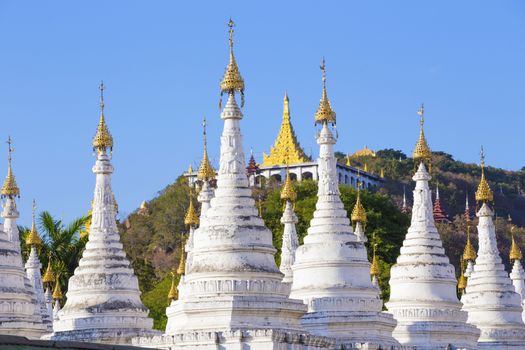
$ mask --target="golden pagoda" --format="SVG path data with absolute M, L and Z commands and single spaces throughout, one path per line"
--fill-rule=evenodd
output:
M 55 286 L 52 294 L 52 298 L 55 300 L 59 300 L 63 299 L 63 295 L 62 293 L 58 276 L 57 277 L 55 281 Z
M 32 224 L 32 226 L 30 231 L 26 238 L 26 245 L 29 247 L 35 246 L 35 247 L 43 243 L 37 231 L 35 219 L 36 207 L 36 203 L 34 199 L 33 201 Z
M 94 152 L 96 149 L 99 153 L 104 152 L 108 149 L 112 152 L 113 144 L 113 139 L 109 131 L 105 121 L 104 112 L 104 100 L 103 91 L 106 89 L 102 81 L 100 87 L 100 118 L 96 133 L 94 137 L 92 142 Z
M 476 201 L 481 202 L 493 202 L 493 194 L 487 181 L 485 177 L 484 169 L 485 165 L 485 156 L 483 147 L 481 147 L 480 157 L 481 177 L 475 196 Z
M 424 130 L 424 107 L 423 103 L 418 111 L 418 115 L 420 116 L 420 131 L 419 138 L 416 144 L 415 148 L 413 152 L 413 159 L 417 162 L 423 162 L 427 163 L 430 167 L 432 157 L 432 153 L 429 147 L 425 137 Z
M 234 23 L 230 17 L 230 19 L 228 24 L 229 28 L 229 37 L 230 59 L 222 80 L 220 84 L 221 95 L 221 99 L 219 104 L 219 108 L 221 108 L 222 98 L 223 93 L 234 94 L 236 90 L 241 94 L 241 107 L 245 106 L 244 105 L 244 81 L 241 75 L 237 64 L 234 56 L 233 45 L 233 39 Z
M 285 93 L 284 100 L 284 104 L 282 121 L 279 133 L 273 147 L 271 147 L 269 156 L 264 153 L 262 166 L 272 166 L 286 164 L 297 164 L 306 162 L 310 160 L 305 154 L 298 142 L 290 119 L 289 104 L 289 99 L 287 93 Z
M 380 274 L 380 269 L 379 260 L 376 254 L 376 250 L 377 244 L 374 244 L 373 251 L 373 256 L 371 265 L 370 270 L 370 275 L 373 276 L 378 277 Z
M 509 258 L 512 263 L 512 261 L 521 260 L 523 259 L 522 253 L 517 243 L 516 242 L 514 233 L 515 229 L 515 225 L 511 225 L 511 246 L 509 254 Z
M 172 277 L 171 287 L 168 294 L 168 299 L 171 303 L 172 300 L 176 300 L 178 297 L 178 291 L 176 283 L 176 277 L 174 273 L 172 272 L 171 271 Z
M 20 191 L 17 185 L 12 169 L 12 153 L 14 150 L 12 147 L 12 141 L 9 136 L 7 141 L 8 145 L 8 172 L 5 180 L 2 187 L 1 191 L 1 195 L 3 198 L 8 197 L 12 198 L 20 196 Z
M 49 254 L 48 263 L 45 273 L 42 279 L 43 283 L 51 285 L 50 284 L 55 281 L 55 276 L 53 272 L 52 267 L 51 254 Z
M 190 190 L 189 206 L 184 219 L 184 224 L 188 226 L 197 226 L 199 223 L 199 218 L 194 207 L 192 198 L 193 196 L 190 188 Z
M 350 156 L 348 154 L 346 157 L 346 161 L 345 165 L 347 166 L 351 166 Z
M 281 190 L 280 196 L 281 200 L 285 201 L 289 201 L 293 203 L 294 203 L 297 198 L 297 195 L 294 189 L 293 183 L 290 176 L 290 174 L 287 170 L 287 175 L 283 186 Z
M 331 106 L 330 102 L 327 96 L 326 83 L 326 69 L 324 57 L 321 62 L 320 68 L 322 72 L 323 89 L 322 93 L 322 97 L 320 101 L 319 105 L 314 117 L 315 124 L 319 123 L 321 124 L 325 123 L 329 123 L 336 124 L 336 114 L 333 110 Z
M 203 141 L 204 145 L 203 150 L 203 157 L 199 168 L 197 174 L 198 179 L 203 181 L 207 181 L 211 180 L 215 178 L 215 171 L 211 165 L 209 159 L 207 151 L 207 140 L 206 129 L 207 123 L 205 117 L 202 124 L 203 126 Z
M 360 196 L 360 190 L 361 184 L 359 180 L 358 179 L 357 190 L 357 199 L 351 214 L 351 218 L 352 222 L 360 222 L 361 224 L 365 224 L 367 220 L 366 212 L 364 207 L 362 204 Z
M 476 252 L 471 242 L 470 235 L 470 225 L 467 225 L 467 239 L 462 258 L 463 261 L 469 261 L 473 262 L 476 260 L 477 256 Z
M 363 157 L 376 157 L 376 153 L 367 147 L 367 145 L 365 145 L 363 149 L 358 150 L 352 154 L 353 159 L 354 158 Z

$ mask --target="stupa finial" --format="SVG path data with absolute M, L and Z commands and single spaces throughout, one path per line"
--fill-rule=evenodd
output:
M 36 224 L 35 216 L 36 214 L 36 202 L 34 198 L 33 200 L 32 215 L 32 226 L 30 231 L 26 239 L 26 245 L 29 247 L 41 245 L 42 241 L 37 231 Z
M 481 178 L 475 195 L 476 201 L 481 202 L 493 202 L 493 194 L 487 181 L 485 177 L 484 169 L 485 167 L 485 155 L 483 146 L 481 147 L 480 156 Z
M 322 74 L 322 80 L 323 84 L 322 97 L 320 101 L 319 106 L 315 114 L 314 120 L 316 124 L 332 123 L 334 126 L 336 123 L 336 113 L 332 109 L 330 102 L 327 96 L 326 81 L 326 69 L 325 60 L 323 56 L 320 67 Z
M 55 281 L 55 285 L 52 296 L 53 300 L 57 301 L 63 299 L 63 293 L 62 293 L 59 279 L 59 275 L 57 275 Z
M 228 23 L 229 31 L 229 40 L 230 56 L 229 63 L 227 67 L 220 85 L 221 94 L 220 107 L 222 102 L 222 93 L 234 94 L 237 90 L 241 95 L 241 107 L 245 106 L 244 105 L 244 87 L 245 89 L 244 81 L 241 75 L 237 64 L 235 58 L 233 48 L 233 41 L 234 23 L 231 17 Z
M 8 145 L 8 172 L 5 180 L 1 190 L 1 195 L 3 198 L 7 197 L 12 198 L 16 197 L 20 197 L 20 191 L 15 179 L 12 169 L 12 154 L 14 150 L 12 146 L 12 140 L 10 136 L 8 136 L 8 140 L 6 142 Z
M 351 214 L 351 220 L 354 222 L 360 222 L 361 224 L 365 224 L 367 220 L 366 212 L 364 207 L 361 201 L 360 194 L 360 189 L 362 184 L 359 178 L 359 174 L 358 172 L 357 189 L 357 199 Z
M 424 132 L 424 104 L 421 105 L 417 113 L 420 117 L 420 129 L 419 138 L 416 144 L 415 148 L 413 152 L 413 157 L 416 162 L 423 162 L 428 164 L 430 169 L 431 163 L 432 153 L 428 145 Z
M 472 244 L 471 239 L 470 228 L 470 224 L 468 221 L 467 226 L 467 239 L 462 258 L 465 261 L 469 261 L 473 262 L 476 260 L 477 256 L 476 252 Z
M 185 225 L 194 227 L 198 225 L 199 223 L 199 218 L 194 207 L 193 202 L 193 192 L 191 187 L 190 186 L 189 199 L 189 205 L 184 220 Z
M 376 252 L 377 247 L 377 243 L 373 245 L 373 256 L 371 265 L 370 270 L 370 275 L 373 276 L 378 277 L 380 274 L 380 267 L 378 258 Z
M 113 146 L 113 139 L 105 121 L 104 110 L 105 105 L 104 102 L 104 94 L 105 86 L 102 81 L 99 87 L 100 91 L 100 118 L 96 133 L 93 139 L 92 145 L 94 151 L 96 150 L 100 154 L 105 152 L 109 149 L 110 152 L 112 152 Z
M 177 287 L 176 282 L 176 276 L 174 272 L 171 272 L 172 278 L 171 287 L 168 294 L 168 299 L 171 303 L 171 301 L 177 299 L 178 295 Z
M 518 245 L 515 239 L 515 231 L 516 227 L 512 224 L 512 221 L 510 215 L 508 217 L 508 221 L 510 226 L 511 236 L 511 246 L 509 254 L 509 257 L 510 261 L 522 260 L 523 256 L 521 250 Z
M 207 181 L 211 180 L 215 178 L 215 172 L 213 168 L 210 163 L 207 151 L 207 134 L 206 129 L 207 125 L 206 118 L 204 118 L 202 123 L 203 131 L 203 157 L 199 168 L 197 174 L 198 179 L 203 181 Z

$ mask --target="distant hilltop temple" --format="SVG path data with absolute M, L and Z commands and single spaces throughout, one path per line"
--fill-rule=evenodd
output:
M 318 180 L 319 176 L 318 163 L 305 154 L 298 141 L 291 122 L 288 93 L 285 93 L 284 100 L 283 115 L 280 129 L 273 147 L 270 148 L 269 154 L 263 153 L 263 162 L 258 165 L 252 153 L 246 168 L 246 172 L 249 178 L 251 186 L 260 185 L 264 184 L 268 180 L 273 179 L 279 183 L 283 182 L 288 170 L 293 181 L 312 180 Z M 347 156 L 345 163 L 337 162 L 336 165 L 337 179 L 340 184 L 350 185 L 357 188 L 358 179 L 364 189 L 372 189 L 378 187 L 382 180 L 382 176 L 370 172 L 366 165 L 363 170 L 350 165 L 350 159 L 362 157 L 376 157 L 375 153 L 366 146 L 362 149 L 357 151 L 350 156 Z M 198 183 L 198 171 L 194 171 L 192 166 L 183 175 L 188 178 L 190 184 Z

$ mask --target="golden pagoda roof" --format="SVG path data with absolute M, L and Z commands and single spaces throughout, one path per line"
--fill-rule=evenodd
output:
M 183 238 L 181 241 L 181 253 L 179 263 L 177 270 L 177 274 L 181 275 L 185 274 L 185 267 L 186 261 L 184 245 L 185 247 L 185 239 L 183 236 Z
M 457 288 L 460 290 L 462 290 L 466 289 L 467 285 L 467 279 L 464 274 L 464 262 L 465 261 L 461 260 L 460 265 L 460 274 L 458 278 Z
M 211 180 L 215 178 L 215 171 L 211 165 L 209 159 L 207 151 L 206 125 L 206 119 L 203 119 L 203 140 L 204 144 L 203 151 L 203 157 L 201 161 L 200 166 L 197 173 L 197 178 L 200 180 L 207 181 Z
M 168 294 L 168 299 L 171 301 L 177 299 L 178 295 L 178 290 L 177 290 L 175 274 L 172 271 L 172 278 L 171 287 Z
M 26 245 L 29 246 L 35 246 L 39 245 L 43 242 L 42 241 L 37 231 L 35 219 L 36 205 L 35 200 L 33 200 L 33 205 L 32 222 L 32 226 L 30 231 L 26 238 Z
M 220 85 L 221 95 L 225 92 L 232 94 L 236 91 L 240 92 L 242 98 L 241 107 L 244 105 L 244 81 L 241 75 L 237 64 L 235 58 L 233 48 L 233 31 L 234 23 L 231 18 L 228 23 L 229 29 L 229 37 L 230 57 L 229 62 Z
M 13 174 L 11 161 L 12 159 L 12 153 L 14 150 L 12 147 L 12 142 L 10 137 L 8 137 L 8 170 L 7 175 L 2 187 L 1 192 L 1 197 L 8 197 L 12 198 L 20 196 L 20 191 Z
M 285 92 L 283 114 L 281 125 L 277 138 L 273 147 L 271 147 L 269 155 L 263 153 L 263 161 L 262 166 L 269 166 L 287 164 L 294 164 L 303 163 L 310 160 L 306 155 L 298 142 L 290 119 L 289 100 L 287 93 Z
M 366 212 L 364 207 L 362 204 L 360 196 L 360 184 L 358 184 L 358 186 L 357 199 L 351 214 L 351 220 L 354 222 L 359 222 L 363 224 L 366 223 L 367 219 Z
M 326 85 L 326 72 L 325 61 L 323 57 L 320 67 L 322 74 L 323 87 L 322 96 L 317 110 L 314 117 L 315 123 L 331 123 L 336 124 L 336 113 L 332 109 L 330 102 L 327 96 Z
M 93 149 L 98 151 L 99 153 L 108 150 L 112 151 L 113 145 L 113 139 L 108 129 L 107 125 L 105 121 L 104 112 L 104 101 L 103 92 L 105 88 L 103 81 L 100 85 L 100 110 L 101 108 L 100 118 L 96 133 L 92 141 Z
M 55 300 L 59 300 L 63 298 L 63 294 L 62 293 L 58 276 L 57 277 L 55 281 L 55 286 L 52 294 L 52 298 Z
M 363 149 L 358 150 L 352 154 L 352 157 L 356 157 L 354 158 L 361 157 L 376 157 L 376 153 L 372 150 L 367 147 L 367 145 L 365 145 Z
M 420 131 L 419 138 L 416 144 L 415 148 L 413 152 L 413 156 L 414 160 L 422 162 L 423 161 L 430 162 L 432 157 L 432 153 L 429 147 L 425 137 L 424 130 L 424 107 L 423 103 L 418 111 L 418 115 L 420 116 Z
M 520 260 L 523 258 L 521 250 L 515 240 L 514 232 L 515 228 L 512 224 L 511 229 L 511 246 L 509 254 L 509 257 L 511 261 Z
M 43 283 L 51 283 L 55 281 L 55 276 L 52 269 L 51 256 L 49 256 L 48 263 L 44 276 L 42 278 Z
M 481 177 L 475 196 L 476 201 L 481 202 L 489 202 L 493 201 L 493 194 L 487 181 L 485 177 L 484 169 L 485 167 L 484 157 L 485 157 L 483 148 L 482 146 L 480 156 L 481 160 L 480 164 L 481 170 Z
M 287 172 L 287 175 L 283 186 L 281 190 L 280 196 L 281 200 L 293 202 L 297 199 L 297 195 L 294 188 L 293 183 L 291 179 L 290 174 L 291 173 Z
M 472 244 L 470 237 L 470 225 L 468 225 L 467 228 L 467 239 L 462 258 L 465 261 L 470 261 L 474 262 L 476 260 L 477 256 L 476 252 Z
M 370 275 L 375 276 L 377 276 L 376 277 L 380 275 L 380 269 L 379 260 L 376 254 L 376 245 L 374 245 L 373 252 L 373 256 L 371 265 L 370 270 Z
M 199 223 L 199 218 L 197 214 L 193 204 L 192 196 L 190 193 L 190 199 L 188 209 L 184 218 L 184 224 L 188 226 L 197 226 Z

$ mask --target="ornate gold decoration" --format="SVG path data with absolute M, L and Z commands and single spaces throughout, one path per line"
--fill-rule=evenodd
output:
M 99 87 L 100 89 L 100 118 L 96 133 L 93 139 L 93 150 L 97 150 L 99 153 L 106 152 L 108 148 L 112 153 L 113 145 L 113 139 L 109 131 L 105 121 L 104 112 L 104 100 L 103 91 L 106 89 L 102 81 Z
M 294 164 L 303 163 L 309 160 L 298 142 L 290 119 L 289 100 L 287 93 L 285 93 L 284 100 L 283 116 L 281 126 L 277 138 L 273 147 L 271 147 L 269 155 L 263 153 L 263 162 L 262 166 L 269 166 L 287 164 Z
M 8 172 L 5 180 L 2 187 L 1 192 L 1 196 L 5 198 L 6 197 L 14 198 L 15 197 L 20 197 L 20 191 L 18 187 L 14 176 L 12 170 L 12 153 L 14 150 L 12 147 L 12 141 L 9 135 L 7 142 L 8 146 Z
M 376 157 L 376 153 L 367 147 L 367 145 L 365 145 L 363 149 L 358 150 L 351 156 L 355 158 L 362 157 Z
M 416 144 L 415 148 L 413 152 L 413 157 L 415 161 L 431 163 L 432 153 L 429 147 L 424 134 L 424 107 L 423 103 L 418 111 L 418 115 L 420 116 L 420 131 L 419 138 Z
M 281 200 L 285 201 L 289 201 L 293 203 L 297 200 L 297 195 L 294 188 L 293 183 L 291 179 L 289 171 L 287 169 L 287 173 L 285 181 L 283 186 L 281 190 L 280 196 Z
M 476 252 L 472 244 L 470 237 L 470 225 L 467 225 L 467 239 L 462 258 L 465 261 L 470 261 L 474 262 L 476 260 L 477 256 Z
M 465 290 L 467 286 L 467 279 L 464 274 L 464 261 L 462 258 L 460 261 L 460 274 L 458 278 L 458 281 L 457 288 L 461 291 Z
M 172 272 L 171 271 L 172 277 L 171 287 L 168 294 L 168 299 L 171 303 L 172 300 L 176 300 L 178 297 L 178 292 L 176 284 L 176 277 L 174 273 Z
M 199 218 L 193 205 L 193 194 L 190 187 L 190 191 L 189 206 L 185 216 L 184 221 L 185 225 L 190 226 L 197 226 L 199 223 Z
M 332 109 L 330 102 L 327 96 L 326 85 L 326 70 L 324 57 L 321 62 L 320 68 L 322 72 L 323 89 L 322 93 L 322 97 L 320 101 L 319 106 L 316 112 L 314 117 L 315 123 L 329 123 L 336 124 L 336 113 Z
M 354 222 L 360 222 L 361 224 L 365 224 L 367 220 L 366 212 L 364 207 L 362 204 L 360 196 L 360 191 L 361 183 L 358 178 L 357 191 L 357 199 L 351 214 L 351 220 Z
M 52 298 L 55 300 L 59 300 L 63 299 L 63 295 L 61 289 L 59 280 L 59 276 L 58 275 L 55 281 L 55 286 L 52 294 Z
M 480 157 L 481 177 L 477 190 L 475 194 L 476 201 L 481 202 L 493 202 L 493 194 L 487 181 L 485 177 L 484 169 L 485 167 L 485 156 L 483 147 L 481 147 Z
M 49 254 L 48 263 L 45 273 L 42 279 L 43 283 L 51 283 L 55 281 L 55 276 L 53 272 L 52 267 L 51 254 Z
M 215 178 L 215 171 L 211 165 L 208 157 L 207 148 L 206 120 L 205 117 L 202 124 L 203 128 L 203 139 L 204 147 L 203 156 L 197 175 L 198 180 L 207 181 L 211 180 Z
M 178 267 L 176 272 L 180 275 L 184 275 L 185 273 L 185 265 L 186 263 L 185 250 L 184 248 L 186 240 L 184 236 L 183 237 L 181 241 L 181 253 Z
M 229 94 L 234 94 L 237 90 L 241 95 L 241 107 L 245 106 L 244 105 L 244 91 L 245 85 L 234 56 L 233 45 L 233 39 L 234 23 L 230 17 L 230 19 L 228 24 L 229 28 L 229 37 L 230 59 L 222 80 L 220 84 L 221 96 L 221 101 L 224 92 L 227 92 Z
M 370 275 L 378 277 L 380 274 L 380 269 L 379 260 L 376 254 L 376 250 L 377 244 L 374 244 L 373 251 L 373 256 L 371 265 L 370 270 Z
M 36 202 L 33 198 L 33 203 L 32 222 L 32 226 L 30 231 L 27 237 L 26 238 L 26 245 L 30 247 L 33 246 L 37 246 L 43 243 L 37 231 L 35 219 L 36 206 Z
M 520 260 L 523 258 L 521 250 L 515 240 L 515 234 L 514 236 L 515 226 L 511 224 L 511 241 L 512 241 L 510 250 L 509 255 L 509 257 L 511 261 Z

